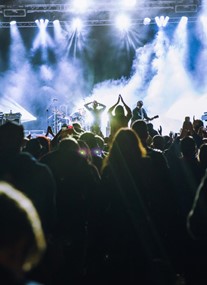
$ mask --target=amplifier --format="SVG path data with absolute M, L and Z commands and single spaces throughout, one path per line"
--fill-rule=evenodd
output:
M 20 119 L 21 121 L 21 115 L 22 117 L 21 113 L 11 113 L 11 112 L 7 114 L 5 112 L 4 116 L 4 120 L 7 122 L 8 121 L 13 121 L 19 124 L 21 123 Z
M 0 125 L 3 125 L 4 120 L 3 122 L 4 119 L 4 115 L 3 112 L 0 112 Z

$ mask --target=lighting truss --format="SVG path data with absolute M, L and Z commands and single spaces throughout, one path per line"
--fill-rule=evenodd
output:
M 84 26 L 98 27 L 99 26 L 110 26 L 114 25 L 114 22 L 105 20 L 92 20 L 84 23 Z M 17 22 L 17 26 L 20 28 L 32 28 L 37 27 L 36 23 L 33 21 L 26 21 L 22 22 Z M 171 17 L 168 22 L 168 24 L 175 24 L 180 22 L 181 17 Z M 143 20 L 145 19 L 138 19 L 131 21 L 131 25 L 143 25 Z M 10 22 L 0 22 L 0 28 L 10 28 Z M 72 21 L 60 21 L 60 25 L 62 26 L 67 25 L 71 25 Z M 197 18 L 198 17 L 190 17 L 189 19 L 188 17 L 188 22 L 196 22 Z M 47 26 L 48 28 L 52 28 L 54 27 L 53 22 L 50 21 Z M 156 24 L 157 26 L 155 19 L 153 18 L 149 24 L 149 25 L 153 25 Z
M 79 15 L 83 17 L 84 25 L 95 26 L 105 26 L 114 24 L 114 19 L 117 14 L 121 12 L 128 12 L 132 20 L 132 24 L 143 23 L 143 19 L 146 17 L 153 18 L 161 15 L 170 17 L 175 19 L 179 17 L 179 20 L 175 20 L 178 22 L 182 16 L 187 16 L 190 21 L 194 21 L 198 13 L 202 8 L 201 0 L 166 0 L 162 1 L 156 0 L 139 0 L 135 7 L 123 8 L 117 4 L 117 1 L 108 0 L 103 3 L 99 3 L 99 0 L 93 7 L 89 6 L 83 15 Z M 52 26 L 52 21 L 56 19 L 63 23 L 71 22 L 69 21 L 78 14 L 71 3 L 66 4 L 30 4 L 8 5 L 0 5 L 0 27 L 5 28 L 9 27 L 9 22 L 15 19 L 19 27 L 36 27 L 35 20 L 41 17 L 46 18 L 50 21 L 49 26 Z M 153 20 L 151 24 L 155 22 Z

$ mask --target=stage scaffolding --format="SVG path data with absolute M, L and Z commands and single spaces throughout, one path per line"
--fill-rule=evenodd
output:
M 124 11 L 130 15 L 132 20 L 132 24 L 142 24 L 145 17 L 149 17 L 153 19 L 153 17 L 162 15 L 171 17 L 169 22 L 178 22 L 182 16 L 187 16 L 190 21 L 195 21 L 199 12 L 204 8 L 201 0 L 164 0 L 166 1 L 153 0 L 149 1 L 145 0 L 139 0 L 135 7 L 123 8 L 117 5 L 117 1 L 108 1 L 104 1 L 104 4 L 99 1 L 94 5 L 87 8 L 84 14 L 77 11 L 69 1 L 67 1 L 68 4 L 63 3 L 59 4 L 25 4 L 20 1 L 20 4 L 0 5 L 0 28 L 6 28 L 10 27 L 10 21 L 15 20 L 20 28 L 28 28 L 36 27 L 35 19 L 46 18 L 49 20 L 49 27 L 53 25 L 53 20 L 58 20 L 63 24 L 71 22 L 72 18 L 77 15 L 81 17 L 85 25 L 92 26 L 105 26 L 114 24 L 114 18 L 117 13 Z M 152 19 L 151 24 L 156 23 Z

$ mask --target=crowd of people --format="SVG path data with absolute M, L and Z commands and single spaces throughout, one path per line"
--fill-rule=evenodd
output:
M 0 284 L 17 285 L 29 284 L 30 280 L 46 285 L 98 284 L 103 285 L 121 284 L 164 285 L 201 285 L 207 282 L 206 264 L 207 254 L 207 171 L 207 133 L 202 120 L 194 118 L 192 122 L 186 116 L 179 134 L 162 135 L 162 128 L 155 130 L 148 116 L 141 110 L 144 102 L 138 101 L 136 110 L 131 111 L 120 94 L 116 103 L 108 110 L 111 132 L 109 137 L 103 137 L 99 128 L 99 117 L 105 106 L 97 102 L 88 102 L 97 119 L 91 131 L 86 131 L 77 123 L 60 130 L 57 134 L 53 134 L 51 127 L 47 129 L 45 136 L 25 137 L 23 125 L 9 121 L 0 126 L 0 224 L 1 228 L 0 243 Z

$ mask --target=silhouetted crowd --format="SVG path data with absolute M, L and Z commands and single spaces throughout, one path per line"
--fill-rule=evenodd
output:
M 89 131 L 85 131 L 82 126 L 77 123 L 60 130 L 55 136 L 49 126 L 45 136 L 25 137 L 23 126 L 9 121 L 0 126 L 0 280 L 0 284 L 5 285 L 31 284 L 29 280 L 46 285 L 86 285 L 136 284 L 145 285 L 194 285 L 207 284 L 207 171 L 207 133 L 202 120 L 184 121 L 179 134 L 162 135 L 162 128 L 155 130 L 153 124 L 141 119 L 136 120 L 128 127 L 131 116 L 129 113 L 127 119 L 123 121 L 124 125 L 116 123 L 111 136 L 105 137 Z M 116 115 L 111 114 L 114 108 L 110 108 L 112 121 Z M 123 100 L 120 96 L 116 105 Z

